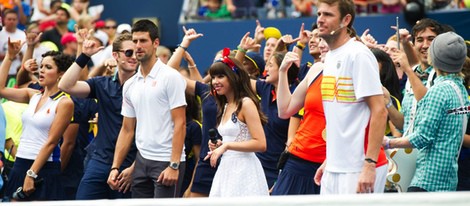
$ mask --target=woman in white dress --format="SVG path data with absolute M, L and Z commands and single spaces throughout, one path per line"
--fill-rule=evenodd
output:
M 228 57 L 229 51 L 226 47 L 223 53 L 223 58 L 213 64 L 209 70 L 211 78 L 210 86 L 217 103 L 218 108 L 217 119 L 219 133 L 222 137 L 224 141 L 219 141 L 215 144 L 209 143 L 211 150 L 205 159 L 210 158 L 211 165 L 215 167 L 220 156 L 222 156 L 219 166 L 213 181 L 209 197 L 257 196 L 269 196 L 267 184 L 263 169 L 260 162 L 254 152 L 264 152 L 266 149 L 266 141 L 262 123 L 266 123 L 267 120 L 260 110 L 259 101 L 255 93 L 252 91 L 248 74 L 242 69 L 242 65 L 234 58 Z

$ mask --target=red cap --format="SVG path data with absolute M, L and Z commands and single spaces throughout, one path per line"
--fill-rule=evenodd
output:
M 65 34 L 64 34 L 61 39 L 61 44 L 64 45 L 65 45 L 71 42 L 75 42 L 77 41 L 75 35 L 74 37 L 74 33 L 70 32 L 69 32 Z
M 105 26 L 105 21 L 101 20 L 97 21 L 95 23 L 95 29 L 98 29 L 106 27 Z

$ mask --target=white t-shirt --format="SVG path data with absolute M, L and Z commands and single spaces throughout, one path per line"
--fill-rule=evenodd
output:
M 327 159 L 326 170 L 332 172 L 360 172 L 364 163 L 365 154 L 364 145 L 365 138 L 368 133 L 366 131 L 370 118 L 370 111 L 368 106 L 364 100 L 364 97 L 382 94 L 382 86 L 380 80 L 378 63 L 371 51 L 366 46 L 352 39 L 340 47 L 327 53 L 325 58 L 322 85 L 322 93 L 323 103 L 326 120 L 327 150 Z
M 18 29 L 13 33 L 9 33 L 4 28 L 0 33 L 0 53 L 5 55 L 7 53 L 8 45 L 8 38 L 9 36 L 11 41 L 21 40 L 23 43 L 26 39 L 26 37 L 25 32 Z M 18 55 L 12 63 L 9 71 L 9 75 L 15 75 L 17 72 L 18 67 L 21 65 L 21 61 Z M 24 44 L 22 49 L 26 48 L 26 44 Z
M 38 0 L 34 0 L 32 4 L 34 11 L 32 15 L 30 20 L 31 22 L 41 20 L 47 16 L 45 14 L 40 12 L 38 8 Z M 50 6 L 51 0 L 43 0 L 42 3 L 44 9 L 48 11 L 50 11 Z
M 136 145 L 140 153 L 145 159 L 157 161 L 170 161 L 172 149 L 172 143 L 174 127 L 174 123 L 171 116 L 171 110 L 186 105 L 185 94 L 186 83 L 182 76 L 177 71 L 158 60 L 146 78 L 142 76 L 140 68 L 137 73 L 124 84 L 123 93 L 122 115 L 126 117 L 136 118 L 136 131 L 135 135 Z M 182 150 L 181 161 L 185 160 L 184 150 Z

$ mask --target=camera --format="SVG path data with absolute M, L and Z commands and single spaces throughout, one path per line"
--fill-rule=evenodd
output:
M 12 199 L 20 201 L 22 200 L 26 200 L 29 196 L 24 193 L 23 188 L 21 185 L 20 187 L 18 187 L 16 191 L 12 194 Z M 43 180 L 42 178 L 38 179 L 35 179 L 34 182 L 34 187 L 36 188 L 38 187 L 42 184 Z

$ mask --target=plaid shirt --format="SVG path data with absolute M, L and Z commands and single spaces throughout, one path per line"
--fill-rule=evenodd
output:
M 417 116 L 414 127 L 414 132 L 409 136 L 409 140 L 413 147 L 418 149 L 418 153 L 416 171 L 411 183 L 411 186 L 419 187 L 428 191 L 455 191 L 457 186 L 458 179 L 457 174 L 458 165 L 457 162 L 463 136 L 462 129 L 463 120 L 462 115 L 448 114 L 447 111 L 461 106 L 460 99 L 449 81 L 453 82 L 458 86 L 465 105 L 469 105 L 468 95 L 460 77 L 454 74 L 443 76 L 438 76 L 434 82 L 434 86 L 429 89 L 423 99 L 418 102 Z
M 400 130 L 401 133 L 404 133 L 408 128 L 410 123 L 412 106 L 413 104 L 414 94 L 412 90 L 408 91 L 409 90 L 405 88 L 403 98 L 401 103 L 402 105 L 400 112 L 404 115 L 404 121 L 403 130 Z M 425 73 L 429 75 L 433 69 L 433 68 L 434 67 L 430 66 L 429 67 L 425 69 L 425 71 L 420 73 Z M 425 78 L 420 78 L 424 86 L 425 85 L 427 84 L 428 79 L 427 77 Z M 416 70 L 417 71 L 421 70 L 420 64 Z

